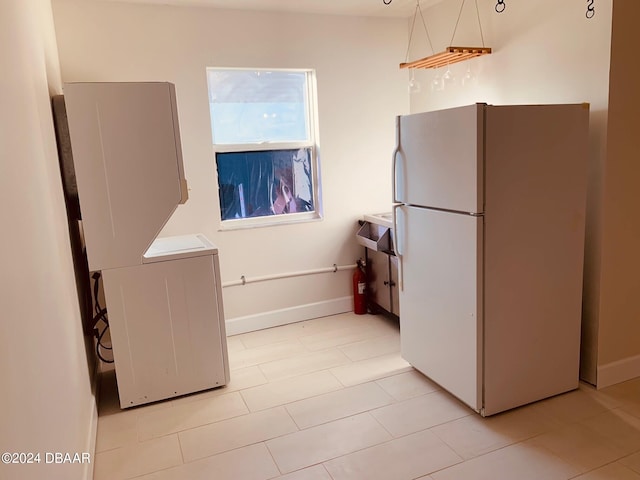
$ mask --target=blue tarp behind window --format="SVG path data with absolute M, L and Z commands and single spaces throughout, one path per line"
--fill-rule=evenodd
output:
M 300 149 L 242 152 L 217 153 L 216 158 L 222 220 L 265 216 L 289 213 L 313 211 L 311 159 L 311 148 Z

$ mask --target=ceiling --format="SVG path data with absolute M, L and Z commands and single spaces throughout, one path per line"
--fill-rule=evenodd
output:
M 416 7 L 416 0 L 391 0 L 390 5 L 385 5 L 382 0 L 110 0 L 133 3 L 196 6 L 207 6 L 215 8 L 256 10 L 263 11 L 301 12 L 308 13 L 346 15 L 390 17 L 408 18 L 412 16 Z M 420 5 L 423 9 L 444 0 L 420 0 Z

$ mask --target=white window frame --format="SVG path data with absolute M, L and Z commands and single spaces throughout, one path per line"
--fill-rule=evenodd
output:
M 311 152 L 312 184 L 312 191 L 314 210 L 310 212 L 300 212 L 236 219 L 223 220 L 221 216 L 219 231 L 261 227 L 322 220 L 323 216 L 322 211 L 318 132 L 317 95 L 316 73 L 314 69 L 264 68 L 247 68 L 207 67 L 207 75 L 210 70 L 231 70 L 264 72 L 275 71 L 305 73 L 306 81 L 308 124 L 308 141 L 286 142 L 269 142 L 230 144 L 216 144 L 212 137 L 214 161 L 218 162 L 216 158 L 217 153 L 228 153 L 304 149 L 309 147 Z M 219 190 L 219 183 L 217 177 L 217 163 L 216 165 L 216 182 Z M 221 214 L 221 206 L 219 202 L 219 210 Z

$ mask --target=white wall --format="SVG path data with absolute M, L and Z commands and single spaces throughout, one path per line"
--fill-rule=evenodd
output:
M 16 480 L 29 479 L 50 479 L 71 480 L 91 477 L 92 465 L 46 465 L 45 452 L 90 452 L 94 441 L 97 416 L 94 397 L 91 390 L 90 368 L 83 335 L 75 285 L 48 91 L 60 91 L 60 79 L 51 8 L 48 0 L 3 0 L 0 4 L 0 102 L 0 219 L 3 226 L 2 235 L 0 290 L 2 317 L 0 324 L 0 377 L 2 381 L 0 400 L 0 452 L 41 452 L 41 463 L 37 465 L 0 465 L 0 478 Z
M 450 66 L 458 81 L 457 85 L 443 91 L 431 91 L 430 83 L 435 74 L 433 70 L 421 71 L 416 75 L 423 85 L 421 94 L 411 96 L 411 112 L 439 109 L 476 102 L 499 104 L 530 103 L 568 103 L 589 102 L 591 106 L 590 129 L 590 170 L 586 242 L 582 340 L 581 377 L 596 384 L 596 368 L 598 361 L 598 337 L 601 324 L 613 321 L 612 317 L 601 320 L 601 264 L 603 205 L 603 178 L 605 174 L 611 37 L 612 0 L 596 1 L 596 16 L 586 20 L 586 3 L 581 1 L 536 0 L 524 2 L 506 2 L 506 11 L 497 15 L 494 0 L 479 0 L 480 14 L 486 46 L 494 48 L 491 55 Z M 449 44 L 459 9 L 455 2 L 447 1 L 425 11 L 428 25 L 435 52 L 441 51 Z M 453 45 L 482 45 L 474 4 L 467 1 Z M 412 42 L 412 60 L 431 54 L 422 29 L 416 29 L 417 34 L 422 36 Z M 460 81 L 468 66 L 477 76 L 477 83 L 470 87 L 462 87 Z M 615 280 L 610 286 L 617 289 Z
M 425 111 L 478 102 L 498 104 L 533 103 L 590 102 L 592 111 L 599 112 L 606 110 L 608 95 L 608 82 L 611 22 L 611 0 L 597 1 L 597 15 L 591 20 L 585 19 L 586 3 L 581 0 L 530 0 L 526 2 L 506 2 L 506 10 L 502 14 L 495 13 L 496 0 L 478 0 L 479 10 L 485 44 L 493 49 L 493 54 L 450 66 L 458 81 L 456 87 L 433 93 L 429 87 L 435 70 L 421 70 L 417 73 L 423 85 L 421 94 L 412 96 L 411 111 Z M 460 7 L 460 2 L 448 0 L 423 11 L 434 49 L 438 53 L 450 44 L 468 46 L 482 44 L 474 2 L 466 2 L 454 40 L 450 42 Z M 431 54 L 421 25 L 416 25 L 410 60 L 423 57 Z M 460 81 L 468 66 L 477 76 L 476 86 L 463 88 Z M 441 74 L 447 69 L 443 67 L 437 71 Z
M 603 190 L 602 268 L 597 348 L 597 382 L 599 387 L 608 385 L 640 375 L 640 304 L 637 299 L 640 288 L 640 253 L 638 247 L 640 240 L 640 219 L 637 208 L 640 203 L 640 166 L 637 161 L 640 142 L 638 134 L 638 112 L 640 108 L 640 92 L 638 88 L 638 68 L 634 51 L 640 43 L 640 34 L 636 21 L 640 13 L 640 3 L 636 0 L 615 0 L 613 18 L 612 44 L 606 165 Z
M 406 48 L 406 20 L 217 10 L 203 7 L 150 6 L 96 1 L 54 0 L 54 15 L 64 81 L 110 81 L 167 80 L 176 84 L 185 169 L 191 190 L 188 204 L 181 206 L 161 234 L 179 234 L 201 230 L 219 246 L 223 281 L 237 280 L 243 275 L 250 277 L 354 263 L 363 252 L 355 243 L 356 222 L 363 214 L 390 210 L 390 156 L 395 142 L 394 116 L 408 112 L 406 73 L 397 69 Z M 207 66 L 294 68 L 315 68 L 317 73 L 324 219 L 318 222 L 223 232 L 219 231 L 220 216 L 214 159 L 212 153 L 205 70 Z M 339 299 L 351 295 L 351 271 L 224 288 L 224 300 L 227 319 Z

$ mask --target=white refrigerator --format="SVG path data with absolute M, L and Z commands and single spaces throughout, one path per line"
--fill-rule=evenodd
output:
M 496 106 L 477 104 L 456 108 L 397 117 L 397 147 L 393 154 L 394 235 L 400 263 L 400 308 L 401 354 L 411 365 L 485 417 L 579 387 L 579 356 L 587 178 L 589 104 L 559 105 Z

